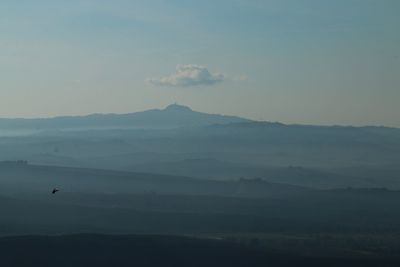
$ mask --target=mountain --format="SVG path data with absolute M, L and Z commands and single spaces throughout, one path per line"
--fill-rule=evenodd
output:
M 120 129 L 139 128 L 152 128 L 157 129 L 183 127 L 202 126 L 217 124 L 225 124 L 232 123 L 249 122 L 250 120 L 238 117 L 214 114 L 210 114 L 194 111 L 189 107 L 176 104 L 172 104 L 163 109 L 153 109 L 140 112 L 124 114 L 93 114 L 85 116 L 71 116 L 48 118 L 26 119 L 0 119 L 0 129 L 17 130 L 37 130 L 90 129 L 111 129 L 116 128 Z

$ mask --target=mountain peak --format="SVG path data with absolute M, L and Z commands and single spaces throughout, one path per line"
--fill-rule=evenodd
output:
M 172 104 L 171 104 L 167 106 L 164 110 L 167 111 L 192 111 L 192 109 L 191 108 L 187 106 L 179 105 L 176 103 Z

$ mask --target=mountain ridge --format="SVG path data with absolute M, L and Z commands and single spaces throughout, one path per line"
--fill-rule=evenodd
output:
M 120 114 L 114 113 L 96 113 L 80 116 L 61 116 L 45 118 L 0 118 L 0 128 L 21 129 L 30 129 L 34 128 L 38 129 L 61 128 L 114 128 L 172 128 L 188 126 L 202 126 L 216 124 L 224 124 L 242 122 L 250 122 L 251 120 L 235 116 L 215 114 L 210 114 L 202 112 L 194 111 L 190 108 L 186 106 L 176 104 L 172 104 L 163 109 L 151 109 L 137 112 Z
M 129 128 L 173 128 L 199 126 L 242 128 L 262 128 L 266 126 L 271 127 L 284 127 L 334 129 L 356 129 L 377 130 L 381 129 L 392 130 L 400 130 L 398 127 L 375 125 L 364 125 L 360 126 L 346 125 L 328 125 L 306 124 L 289 124 L 276 121 L 261 121 L 245 118 L 240 116 L 217 114 L 196 111 L 187 106 L 174 103 L 167 106 L 163 109 L 154 108 L 142 111 L 123 113 L 93 113 L 85 115 L 70 115 L 49 117 L 29 118 L 0 118 L 0 129 L 47 129 L 80 128 L 84 127 L 91 128 Z

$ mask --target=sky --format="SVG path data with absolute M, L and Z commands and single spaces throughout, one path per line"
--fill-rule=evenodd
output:
M 0 8 L 0 117 L 49 117 L 61 115 L 80 115 L 94 113 L 125 113 L 163 107 L 175 102 L 203 112 L 236 115 L 259 120 L 278 121 L 286 123 L 333 125 L 380 125 L 400 127 L 400 0 L 186 0 L 1 0 Z

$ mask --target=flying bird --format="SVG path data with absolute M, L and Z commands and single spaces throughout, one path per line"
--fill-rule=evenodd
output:
M 52 190 L 52 194 L 54 194 L 59 191 L 59 190 L 55 188 Z

